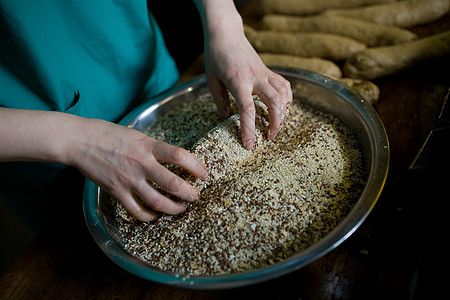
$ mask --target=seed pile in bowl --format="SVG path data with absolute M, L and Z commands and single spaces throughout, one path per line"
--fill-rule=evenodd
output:
M 201 198 L 193 204 L 188 203 L 188 208 L 184 214 L 177 216 L 161 215 L 156 222 L 143 223 L 133 220 L 119 203 L 117 207 L 117 220 L 125 250 L 153 266 L 184 275 L 216 275 L 240 272 L 273 264 L 303 250 L 323 237 L 340 223 L 349 212 L 360 196 L 366 180 L 366 175 L 362 167 L 362 158 L 356 139 L 337 117 L 319 112 L 295 100 L 285 124 L 274 143 L 265 138 L 265 127 L 267 123 L 267 113 L 263 104 L 256 100 L 258 110 L 257 127 L 257 141 L 253 150 L 246 150 L 240 145 L 239 119 L 237 114 L 223 123 L 209 92 L 199 98 L 184 103 L 162 117 L 146 131 L 148 135 L 169 143 L 189 149 L 203 160 L 209 168 L 210 175 L 206 183 L 183 176 L 201 190 Z M 167 166 L 175 172 L 181 171 L 171 166 Z

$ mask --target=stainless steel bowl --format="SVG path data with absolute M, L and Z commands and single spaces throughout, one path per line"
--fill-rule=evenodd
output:
M 387 136 L 381 120 L 371 105 L 347 86 L 327 76 L 305 70 L 293 69 L 273 69 L 290 81 L 296 97 L 318 109 L 338 116 L 358 138 L 369 175 L 366 185 L 358 201 L 347 217 L 333 230 L 322 239 L 305 250 L 282 261 L 269 266 L 236 274 L 216 276 L 198 276 L 186 277 L 182 275 L 160 270 L 149 265 L 126 252 L 122 247 L 121 236 L 117 228 L 114 212 L 114 203 L 110 196 L 90 181 L 86 181 L 83 201 L 85 218 L 92 236 L 107 256 L 124 269 L 142 278 L 175 286 L 200 289 L 210 289 L 227 288 L 247 285 L 275 278 L 301 268 L 334 249 L 354 232 L 367 217 L 378 199 L 386 179 L 389 161 L 389 148 Z M 138 107 L 122 120 L 121 124 L 143 131 L 164 113 L 170 110 L 182 101 L 198 97 L 208 91 L 205 75 L 190 81 Z

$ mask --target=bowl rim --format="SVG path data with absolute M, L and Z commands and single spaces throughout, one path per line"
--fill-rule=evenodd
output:
M 364 126 L 371 128 L 369 137 L 372 150 L 370 173 L 365 188 L 354 207 L 341 223 L 327 234 L 320 240 L 306 249 L 280 262 L 260 268 L 243 272 L 224 275 L 206 276 L 184 276 L 171 272 L 159 270 L 136 258 L 124 250 L 112 239 L 103 225 L 98 213 L 98 203 L 101 189 L 91 181 L 87 179 L 85 183 L 83 198 L 83 209 L 87 226 L 93 238 L 106 255 L 115 263 L 125 270 L 145 279 L 173 286 L 194 289 L 218 289 L 238 287 L 261 282 L 278 277 L 299 269 L 316 260 L 334 249 L 349 237 L 364 221 L 371 212 L 377 201 L 385 184 L 389 167 L 389 145 L 387 133 L 378 114 L 372 106 L 348 86 L 329 76 L 301 69 L 283 68 L 271 68 L 282 76 L 296 77 L 302 80 L 310 81 L 338 94 L 354 108 L 359 114 L 364 114 Z M 162 101 L 169 101 L 179 95 L 189 91 L 206 83 L 206 76 L 203 74 L 183 83 L 137 107 L 121 120 L 119 124 L 133 128 L 137 126 L 139 114 L 148 114 L 154 109 L 156 104 Z

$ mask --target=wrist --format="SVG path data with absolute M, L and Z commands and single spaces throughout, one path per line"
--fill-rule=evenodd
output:
M 108 123 L 107 121 L 74 116 L 71 115 L 64 127 L 65 137 L 60 139 L 59 145 L 55 150 L 59 161 L 64 164 L 78 168 L 80 167 L 81 162 L 85 160 L 90 155 L 102 144 L 101 140 L 102 136 L 102 132 L 104 125 Z M 107 135 L 105 132 L 103 136 Z
M 83 149 L 87 139 L 86 135 L 89 131 L 86 129 L 89 127 L 84 124 L 90 120 L 88 119 L 72 115 L 67 115 L 61 122 L 61 127 L 58 133 L 58 137 L 55 141 L 55 146 L 52 152 L 54 156 L 54 159 L 63 164 L 75 167 L 77 167 L 77 157 L 79 157 L 79 153 L 85 152 L 81 149 Z
M 71 135 L 75 132 L 71 128 L 73 122 L 78 117 L 62 113 L 56 112 L 19 109 L 12 109 L 0 108 L 0 136 L 2 143 L 0 146 L 0 161 L 46 161 L 67 164 L 67 159 L 66 155 L 67 151 L 70 147 L 69 142 Z

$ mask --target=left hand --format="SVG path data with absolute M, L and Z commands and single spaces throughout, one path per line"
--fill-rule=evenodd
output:
M 228 89 L 236 100 L 241 120 L 241 136 L 244 147 L 252 149 L 255 139 L 255 108 L 252 95 L 257 95 L 268 108 L 270 125 L 267 134 L 269 139 L 274 140 L 286 119 L 289 107 L 292 101 L 292 92 L 289 81 L 266 67 L 245 36 L 241 18 L 231 1 L 213 1 L 209 0 L 207 4 L 203 3 L 205 14 L 202 18 L 206 26 L 205 43 L 205 50 L 206 72 L 211 92 L 220 112 L 227 117 L 231 114 L 230 100 L 228 94 Z

